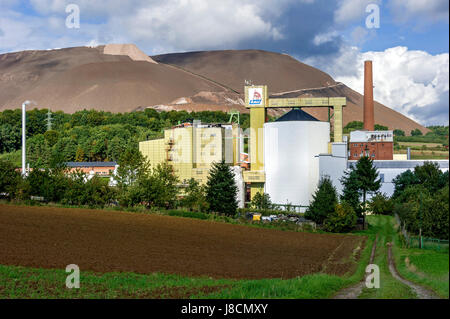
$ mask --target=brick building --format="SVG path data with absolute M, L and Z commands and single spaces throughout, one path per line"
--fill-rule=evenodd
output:
M 66 164 L 68 169 L 72 172 L 79 170 L 87 174 L 103 176 L 111 176 L 115 171 L 117 167 L 117 162 L 67 162 Z
M 393 131 L 354 131 L 350 133 L 349 152 L 348 160 L 357 160 L 362 157 L 365 156 L 369 157 L 374 160 L 393 160 Z

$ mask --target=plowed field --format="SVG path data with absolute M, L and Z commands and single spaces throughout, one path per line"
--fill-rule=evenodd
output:
M 50 207 L 31 207 L 0 205 L 0 264 L 44 268 L 58 268 L 63 269 L 70 264 L 77 264 L 83 270 L 102 272 L 122 272 L 151 273 L 155 272 L 172 273 L 193 276 L 207 276 L 215 278 L 290 278 L 318 272 L 325 272 L 341 275 L 352 270 L 356 263 L 354 251 L 356 247 L 364 245 L 364 237 L 303 233 L 274 230 L 183 218 L 154 215 L 82 209 L 69 209 Z

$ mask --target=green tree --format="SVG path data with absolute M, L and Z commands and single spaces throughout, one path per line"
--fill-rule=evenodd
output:
M 154 192 L 156 195 L 154 199 L 154 204 L 158 207 L 173 208 L 178 194 L 178 188 L 177 183 L 179 182 L 178 177 L 174 174 L 172 166 L 166 163 L 162 163 L 157 165 L 153 170 L 152 175 L 154 183 Z
M 59 134 L 57 131 L 53 130 L 49 130 L 44 133 L 44 138 L 47 144 L 51 147 L 52 147 L 58 142 Z
M 213 164 L 207 181 L 206 188 L 207 200 L 209 204 L 209 211 L 231 216 L 235 215 L 237 211 L 238 205 L 236 198 L 238 189 L 234 179 L 234 175 L 229 166 L 224 161 Z
M 399 129 L 395 129 L 393 132 L 394 136 L 405 136 L 405 132 L 404 131 Z
M 334 212 L 335 206 L 338 202 L 337 194 L 336 190 L 331 181 L 329 177 L 325 177 L 320 180 L 318 188 L 313 196 L 313 198 L 305 214 L 305 218 L 309 219 L 319 224 L 323 224 L 324 220 L 332 213 Z
M 446 181 L 441 178 L 442 174 L 443 175 L 437 162 L 430 162 L 426 161 L 423 165 L 414 167 L 414 174 L 417 179 L 419 184 L 421 184 L 428 189 L 432 193 L 445 186 L 440 184 Z M 448 179 L 447 182 L 448 185 Z
M 393 206 L 393 202 L 386 194 L 380 193 L 378 193 L 370 199 L 368 205 L 369 206 L 369 210 L 375 214 L 380 215 L 392 215 L 394 207 Z
M 134 184 L 138 179 L 140 177 L 148 173 L 150 169 L 149 163 L 145 159 L 141 152 L 135 148 L 128 148 L 122 155 L 119 160 L 118 165 L 119 165 L 115 179 L 119 188 L 125 188 L 130 185 Z
M 375 124 L 374 127 L 375 131 L 386 131 L 390 129 L 386 126 L 381 125 L 379 124 Z
M 343 203 L 335 205 L 335 209 L 332 213 L 328 215 L 324 222 L 324 228 L 326 231 L 340 233 L 348 232 L 354 229 L 357 220 L 357 216 L 350 204 L 343 202 Z
M 54 169 L 47 169 L 43 170 L 39 169 L 35 169 L 31 171 L 26 180 L 29 185 L 29 195 L 43 197 L 46 202 L 60 202 L 63 198 L 66 190 L 68 186 L 68 179 L 62 170 Z
M 352 166 L 349 171 L 344 172 L 344 176 L 342 177 L 340 181 L 343 186 L 343 191 L 340 197 L 341 201 L 345 201 L 351 206 L 358 216 L 362 216 L 362 211 L 360 199 L 361 197 L 361 191 L 360 182 L 356 171 L 354 167 Z
M 363 129 L 364 125 L 363 122 L 359 121 L 354 121 L 347 123 L 347 124 L 343 129 L 344 133 L 350 133 L 350 132 L 355 130 L 359 130 Z
M 366 209 L 366 199 L 368 193 L 375 193 L 380 189 L 381 185 L 381 181 L 378 177 L 378 173 L 377 169 L 373 165 L 373 160 L 368 157 L 361 157 L 356 164 L 356 168 L 355 170 L 358 181 L 359 187 L 363 197 L 363 206 L 364 212 Z
M 414 136 L 421 136 L 423 135 L 422 131 L 418 129 L 415 129 L 411 131 L 411 135 Z
M 8 194 L 9 199 L 14 197 L 21 179 L 20 173 L 16 170 L 14 166 L 11 162 L 0 159 L 0 193 L 4 193 Z
M 182 204 L 184 207 L 202 212 L 207 211 L 208 205 L 206 198 L 206 194 L 205 187 L 199 184 L 199 182 L 193 178 L 191 178 L 188 183 L 188 185 L 185 189 L 185 195 L 182 200 Z
M 394 192 L 392 197 L 395 198 L 399 197 L 408 186 L 415 185 L 419 183 L 419 181 L 415 174 L 410 170 L 408 170 L 400 174 L 393 180 L 394 186 Z
M 267 210 L 272 208 L 272 203 L 270 197 L 270 195 L 266 193 L 262 193 L 258 192 L 253 198 L 250 205 L 256 209 Z
M 84 160 L 84 150 L 79 146 L 78 146 L 76 151 L 75 160 L 77 162 L 83 162 Z

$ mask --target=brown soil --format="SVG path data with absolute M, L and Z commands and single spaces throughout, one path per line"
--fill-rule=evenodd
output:
M 52 207 L 29 207 L 0 205 L 0 264 L 48 268 L 65 268 L 69 264 L 77 264 L 81 270 L 104 272 L 118 271 L 142 273 L 163 272 L 194 276 L 209 276 L 215 278 L 290 278 L 322 271 L 324 263 L 335 258 L 339 260 L 352 258 L 344 255 L 351 253 L 361 240 L 359 236 L 349 236 L 288 232 L 190 219 L 153 215 L 82 209 L 67 209 Z M 341 276 L 349 270 L 344 267 L 335 267 L 332 272 Z

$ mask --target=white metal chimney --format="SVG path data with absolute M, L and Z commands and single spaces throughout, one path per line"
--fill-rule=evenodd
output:
M 22 105 L 22 175 L 26 177 L 26 106 L 30 104 L 35 104 L 34 102 L 26 100 Z

